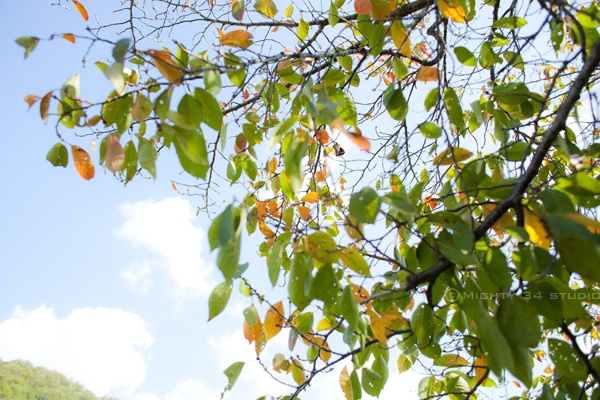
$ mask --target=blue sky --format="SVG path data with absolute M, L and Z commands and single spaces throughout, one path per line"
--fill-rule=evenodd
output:
M 3 128 L 0 158 L 3 192 L 0 198 L 0 277 L 0 360 L 23 359 L 58 371 L 84 384 L 98 395 L 112 395 L 121 399 L 152 400 L 217 399 L 227 381 L 222 371 L 234 361 L 249 361 L 233 391 L 225 397 L 254 399 L 266 394 L 287 394 L 289 390 L 274 382 L 254 360 L 254 348 L 242 337 L 242 310 L 252 303 L 235 289 L 227 311 L 207 324 L 207 296 L 222 279 L 207 245 L 206 234 L 210 221 L 205 215 L 195 216 L 200 198 L 179 196 L 172 188 L 170 178 L 178 179 L 179 165 L 172 154 L 160 155 L 157 180 L 135 179 L 125 188 L 97 164 L 98 154 L 90 150 L 91 137 L 75 138 L 70 134 L 68 140 L 89 152 L 96 163 L 96 177 L 88 182 L 79 178 L 71 162 L 66 169 L 53 167 L 44 157 L 57 140 L 52 118 L 45 126 L 39 116 L 38 103 L 29 112 L 21 96 L 29 94 L 42 96 L 80 71 L 82 56 L 87 48 L 83 42 L 75 46 L 63 39 L 40 42 L 30 58 L 23 60 L 23 50 L 13 42 L 20 36 L 47 38 L 53 33 L 82 32 L 88 24 L 73 10 L 69 11 L 42 0 L 4 2 L 0 22 L 0 36 L 3 41 L 3 93 L 0 104 Z M 109 57 L 111 48 L 97 46 L 88 57 L 88 67 L 82 73 L 82 97 L 97 98 L 97 94 L 111 91 L 110 83 L 92 63 Z M 256 256 L 257 238 L 244 238 L 244 261 L 250 262 L 249 278 L 262 290 L 271 290 L 266 280 L 265 261 Z M 344 398 L 338 384 L 340 366 L 316 382 L 302 398 L 321 399 Z M 390 383 L 380 399 L 398 398 L 400 392 L 414 398 L 418 376 L 408 371 L 398 379 L 392 356 Z M 96 14 L 111 19 L 110 11 L 121 3 L 116 1 L 82 2 L 90 14 L 90 26 Z M 285 330 L 271 341 L 262 356 L 269 367 L 274 353 L 287 353 L 287 334 Z M 218 200 L 232 201 L 233 194 L 224 188 Z M 301 344 L 294 352 L 304 354 L 306 349 Z M 260 307 L 262 317 L 267 308 Z

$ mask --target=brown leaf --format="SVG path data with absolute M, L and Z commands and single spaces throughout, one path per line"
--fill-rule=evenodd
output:
M 125 159 L 125 154 L 123 149 L 120 143 L 119 139 L 112 134 L 110 134 L 108 138 L 105 159 L 105 164 L 108 169 L 114 174 L 122 165 Z
M 266 342 L 272 338 L 278 334 L 281 330 L 285 321 L 283 317 L 284 313 L 283 305 L 281 301 L 273 305 L 267 312 L 265 317 L 265 321 L 263 325 L 263 329 L 265 336 Z
M 88 153 L 80 147 L 73 145 L 71 148 L 73 158 L 77 171 L 81 177 L 86 180 L 91 180 L 94 176 L 94 165 Z
M 74 44 L 76 40 L 74 35 L 70 34 L 66 34 L 62 35 L 62 39 L 63 38 Z
M 178 82 L 182 74 L 180 70 L 176 67 L 173 61 L 170 53 L 164 51 L 156 50 L 148 50 L 147 53 L 154 61 L 156 67 L 159 71 L 170 83 L 174 83 L 178 85 L 182 82 Z
M 29 111 L 33 105 L 40 99 L 40 97 L 35 95 L 25 95 L 24 97 L 23 95 L 23 100 L 27 102 L 29 106 Z
M 73 0 L 73 2 L 75 6 L 85 21 L 88 21 L 89 17 L 89 16 L 86 9 L 85 8 L 82 4 L 75 0 Z
M 46 125 L 47 122 L 49 105 L 52 94 L 52 90 L 44 96 L 40 104 L 40 115 Z

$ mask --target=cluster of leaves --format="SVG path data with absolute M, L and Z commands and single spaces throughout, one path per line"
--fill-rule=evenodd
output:
M 79 384 L 73 382 L 60 373 L 48 370 L 42 367 L 35 367 L 29 361 L 15 360 L 16 361 L 4 362 L 0 361 L 0 399 L 11 400 L 35 400 L 39 399 L 52 400 L 117 400 L 104 397 L 99 398 Z
M 362 392 L 378 397 L 388 380 L 391 353 L 399 350 L 397 365 L 400 374 L 413 367 L 426 374 L 419 384 L 419 398 L 467 398 L 479 391 L 513 380 L 525 399 L 598 398 L 600 381 L 597 347 L 600 297 L 600 224 L 595 218 L 600 201 L 598 123 L 594 87 L 600 62 L 599 9 L 590 2 L 520 2 L 445 0 L 331 2 L 327 9 L 296 9 L 292 2 L 281 16 L 273 0 L 218 2 L 156 2 L 156 26 L 133 12 L 143 6 L 132 0 L 124 22 L 133 38 L 114 42 L 113 61 L 95 63 L 115 88 L 104 101 L 93 103 L 79 98 L 79 75 L 41 99 L 40 113 L 46 122 L 51 100 L 58 101 L 56 129 L 61 141 L 47 155 L 53 165 L 68 166 L 64 128 L 88 131 L 100 140 L 100 163 L 125 184 L 145 170 L 155 178 L 157 154 L 174 147 L 182 168 L 200 181 L 186 186 L 203 194 L 207 212 L 214 212 L 215 178 L 244 189 L 244 199 L 221 210 L 209 229 L 209 242 L 224 278 L 209 298 L 209 320 L 224 311 L 236 281 L 244 296 L 270 305 L 263 321 L 253 303 L 244 312 L 244 336 L 255 345 L 259 359 L 269 340 L 286 329 L 290 353 L 299 339 L 307 346 L 306 357 L 275 355 L 272 370 L 291 375 L 294 391 L 287 399 L 297 398 L 316 376 L 346 361 L 338 381 L 347 400 L 361 399 Z M 268 281 L 287 290 L 285 299 L 273 299 L 244 276 L 249 264 L 240 264 L 242 239 L 247 233 L 264 239 L 257 253 L 266 259 Z M 189 40 L 191 51 L 178 41 L 175 48 L 141 50 L 147 37 L 193 22 L 203 23 L 206 32 Z M 85 149 L 71 146 L 75 167 L 84 180 L 94 177 L 94 165 Z M 245 363 L 237 362 L 225 371 L 231 390 Z M 39 39 L 19 38 L 28 57 Z M 39 98 L 26 96 L 30 106 Z M 98 37 L 81 37 L 96 43 Z

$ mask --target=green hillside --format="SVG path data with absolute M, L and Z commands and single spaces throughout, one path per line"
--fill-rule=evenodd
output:
M 71 381 L 63 375 L 57 372 L 46 369 L 42 367 L 35 367 L 30 362 L 21 360 L 6 362 L 0 361 L 0 400 L 42 400 L 117 400 L 104 397 L 99 398 L 79 384 Z

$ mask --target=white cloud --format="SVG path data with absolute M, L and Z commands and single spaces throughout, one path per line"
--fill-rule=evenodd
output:
M 152 266 L 156 264 L 148 260 L 134 260 L 133 262 L 127 270 L 121 274 L 121 277 L 125 279 L 130 283 L 131 287 L 139 291 L 143 294 L 147 293 L 152 283 L 152 279 L 150 278 Z
M 178 384 L 172 393 L 166 395 L 166 400 L 205 400 L 216 399 L 220 398 L 220 393 L 214 391 L 207 388 L 200 382 L 196 380 L 188 380 Z
M 141 289 L 149 287 L 151 270 L 159 266 L 167 270 L 175 285 L 174 291 L 177 296 L 197 297 L 209 294 L 213 286 L 207 278 L 212 268 L 200 255 L 205 239 L 204 229 L 194 226 L 191 222 L 195 215 L 189 202 L 180 198 L 168 198 L 161 201 L 155 202 L 151 200 L 140 202 L 123 204 L 119 208 L 126 221 L 116 234 L 120 237 L 136 246 L 144 247 L 156 253 L 162 257 L 162 262 L 154 263 L 147 259 L 135 262 L 123 275 L 131 284 Z
M 34 310 L 25 312 L 19 305 L 14 311 L 12 317 L 0 323 L 0 359 L 7 361 L 17 359 L 25 359 L 37 365 L 55 370 L 80 383 L 99 396 L 104 396 L 110 391 L 118 390 L 130 393 L 140 385 L 145 378 L 147 365 L 145 352 L 152 344 L 153 338 L 142 318 L 135 314 L 121 310 L 102 308 L 83 308 L 75 310 L 65 318 L 57 319 L 53 309 L 43 305 Z

